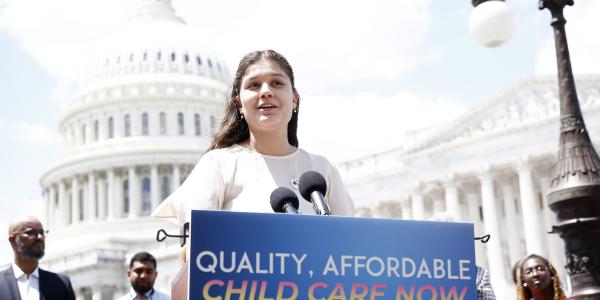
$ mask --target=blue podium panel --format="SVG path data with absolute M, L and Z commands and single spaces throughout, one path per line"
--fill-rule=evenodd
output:
M 324 299 L 329 300 L 389 299 L 404 300 L 425 300 L 432 299 L 445 300 L 476 299 L 476 269 L 474 255 L 473 225 L 465 223 L 450 223 L 345 217 L 297 215 L 266 213 L 247 213 L 216 211 L 192 211 L 189 286 L 189 299 L 227 300 L 231 299 L 258 300 Z

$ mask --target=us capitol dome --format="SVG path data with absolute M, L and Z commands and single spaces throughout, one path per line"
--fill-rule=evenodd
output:
M 207 148 L 223 111 L 228 85 L 231 79 L 229 70 L 219 56 L 202 43 L 201 36 L 177 16 L 169 0 L 141 0 L 136 15 L 114 36 L 103 42 L 100 50 L 78 87 L 76 95 L 69 104 L 58 125 L 66 147 L 62 156 L 42 174 L 40 182 L 43 189 L 45 222 L 51 231 L 47 241 L 50 246 L 42 263 L 45 268 L 70 275 L 78 299 L 113 299 L 126 292 L 130 285 L 126 275 L 130 257 L 138 251 L 148 251 L 158 259 L 158 276 L 155 287 L 168 292 L 172 278 L 181 265 L 177 258 L 180 248 L 177 240 L 156 243 L 156 230 L 163 229 L 177 234 L 177 227 L 149 216 L 152 210 L 160 204 L 182 181 Z

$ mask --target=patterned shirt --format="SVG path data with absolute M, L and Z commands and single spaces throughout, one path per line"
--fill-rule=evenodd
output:
M 489 274 L 487 270 L 481 267 L 477 266 L 477 275 L 476 279 L 477 295 L 477 300 L 496 300 L 496 299 L 490 280 Z

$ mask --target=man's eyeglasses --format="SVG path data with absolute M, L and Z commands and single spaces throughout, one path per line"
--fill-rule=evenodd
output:
M 47 236 L 49 232 L 48 230 L 40 229 L 28 229 L 30 230 L 26 230 L 19 233 L 22 234 L 23 234 L 30 238 L 34 238 L 39 236 L 40 235 L 43 237 Z

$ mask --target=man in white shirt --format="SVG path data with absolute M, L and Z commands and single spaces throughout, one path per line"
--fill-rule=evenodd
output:
M 28 216 L 16 222 L 10 224 L 8 238 L 13 250 L 14 260 L 10 267 L 0 273 L 0 300 L 33 300 L 60 299 L 74 300 L 75 298 L 69 277 L 67 276 L 46 271 L 39 268 L 39 260 L 44 256 L 45 246 L 45 237 L 47 233 L 43 228 L 42 224 L 37 218 Z
M 153 288 L 157 274 L 156 267 L 156 260 L 149 252 L 138 252 L 131 259 L 128 274 L 131 283 L 131 287 L 128 293 L 119 298 L 119 300 L 171 300 L 170 296 Z

